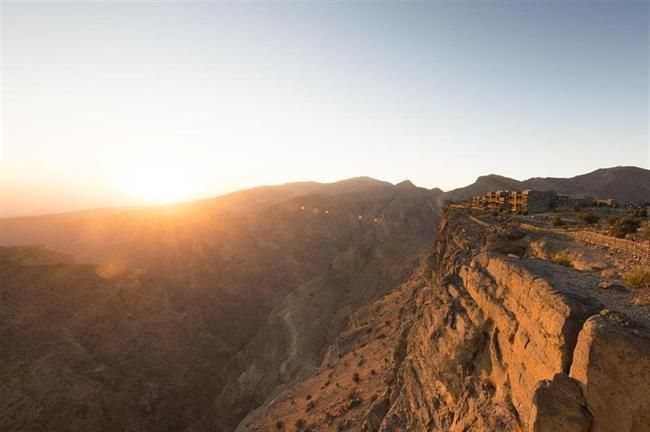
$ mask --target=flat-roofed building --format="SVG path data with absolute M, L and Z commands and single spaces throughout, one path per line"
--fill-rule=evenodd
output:
M 543 191 L 527 189 L 520 191 L 513 191 L 499 190 L 487 193 L 483 196 L 474 196 L 472 199 L 472 207 L 477 208 L 481 208 L 506 209 L 513 213 L 540 213 L 549 211 L 555 208 L 567 207 L 581 203 L 588 203 L 588 198 L 574 198 L 563 195 L 559 195 L 553 191 Z

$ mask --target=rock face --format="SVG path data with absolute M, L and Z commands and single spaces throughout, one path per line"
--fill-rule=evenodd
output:
M 535 390 L 533 401 L 533 431 L 547 431 L 588 432 L 592 422 L 592 414 L 586 409 L 587 404 L 576 381 L 570 378 L 565 374 L 561 373 L 555 375 L 552 380 L 543 380 L 539 382 Z
M 580 333 L 574 355 L 570 376 L 580 384 L 587 406 L 594 417 L 592 431 L 633 431 L 647 429 L 650 424 L 650 397 L 647 390 L 650 377 L 650 333 L 645 328 L 636 328 L 624 318 L 617 314 L 607 312 L 590 317 L 585 323 Z
M 504 256 L 490 250 L 500 235 L 486 234 L 458 214 L 448 213 L 441 223 L 433 268 L 433 283 L 419 294 L 416 309 L 417 318 L 411 330 L 406 357 L 402 364 L 396 386 L 392 391 L 391 406 L 380 430 L 396 430 L 395 425 L 402 425 L 401 430 L 521 430 L 552 431 L 556 430 L 641 431 L 647 429 L 650 397 L 641 390 L 650 385 L 647 321 L 636 327 L 623 318 L 612 319 L 610 314 L 600 314 L 609 300 L 598 296 L 598 288 L 589 275 L 539 259 Z M 647 317 L 647 311 L 636 311 L 638 316 Z
M 513 230 L 481 226 L 470 221 L 460 210 L 448 209 L 441 222 L 435 249 L 414 275 L 415 289 L 405 284 L 395 289 L 401 293 L 400 326 L 384 349 L 392 354 L 383 387 L 375 388 L 372 380 L 353 383 L 343 382 L 339 393 L 372 394 L 370 401 L 365 400 L 354 410 L 334 409 L 342 403 L 332 394 L 315 384 L 328 370 L 340 375 L 341 362 L 328 360 L 312 377 L 301 382 L 299 390 L 289 388 L 240 426 L 241 430 L 269 431 L 278 418 L 301 419 L 309 430 L 410 431 L 438 430 L 443 431 L 642 431 L 647 430 L 650 397 L 644 393 L 650 383 L 649 368 L 648 311 L 614 297 L 614 293 L 603 294 L 593 272 L 569 269 L 537 257 L 532 233 L 512 234 Z M 351 345 L 339 341 L 331 348 L 337 352 L 367 352 L 366 341 Z M 306 395 L 317 401 L 317 406 L 305 412 L 302 403 L 290 403 Z M 615 306 L 641 321 L 635 324 L 622 315 L 604 311 Z M 498 252 L 513 250 L 515 245 L 522 248 L 520 255 Z
M 48 228 L 26 236 L 49 246 L 65 245 L 78 258 L 94 256 L 103 264 L 78 264 L 70 257 L 32 247 L 0 248 L 0 431 L 270 431 L 518 431 L 643 432 L 650 424 L 650 307 L 636 304 L 627 289 L 601 289 L 600 270 L 591 269 L 600 256 L 574 255 L 586 263 L 580 270 L 561 266 L 547 259 L 553 250 L 566 248 L 561 238 L 547 239 L 508 220 L 486 215 L 480 224 L 459 209 L 447 208 L 440 219 L 436 203 L 440 193 L 420 189 L 407 182 L 395 186 L 364 179 L 326 189 L 312 183 L 294 185 L 284 192 L 273 189 L 224 198 L 227 202 L 193 203 L 159 215 L 132 210 L 125 214 L 57 216 Z M 27 235 L 28 223 L 20 220 L 22 235 Z M 439 221 L 436 242 L 431 230 Z

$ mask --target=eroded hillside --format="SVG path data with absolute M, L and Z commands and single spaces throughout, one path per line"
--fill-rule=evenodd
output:
M 12 386 L 4 394 L 0 408 L 6 430 L 29 430 L 47 425 L 48 430 L 70 430 L 65 420 L 78 405 L 83 420 L 70 429 L 100 430 L 99 424 L 115 430 L 234 430 L 240 420 L 281 387 L 312 374 L 352 313 L 390 292 L 411 274 L 420 256 L 432 247 L 438 215 L 436 193 L 405 183 L 394 185 L 369 179 L 356 179 L 329 185 L 305 184 L 243 192 L 215 200 L 159 209 L 123 209 L 1 221 L 4 243 L 35 243 L 73 255 L 78 263 L 49 263 L 36 255 L 49 253 L 31 251 L 33 266 L 16 258 L 25 256 L 24 249 L 5 249 L 2 273 L 3 317 L 3 381 L 11 380 Z M 34 390 L 22 376 L 45 383 Z M 87 363 L 70 368 L 78 354 Z M 72 387 L 82 389 L 77 393 L 63 390 Z
M 149 209 L 51 216 L 41 220 L 4 221 L 2 227 L 17 228 L 9 237 L 27 239 L 73 255 L 77 259 L 38 247 L 0 247 L 0 361 L 3 390 L 0 396 L 0 431 L 270 431 L 522 431 L 644 431 L 650 423 L 650 373 L 650 309 L 647 291 L 629 289 L 617 279 L 618 262 L 603 251 L 522 223 L 520 217 L 468 213 L 467 209 L 447 208 L 439 219 L 438 192 L 418 188 L 407 182 L 396 185 L 361 179 L 327 188 L 313 184 L 292 185 L 288 190 L 249 191 L 217 200 L 173 207 L 162 213 Z
M 193 317 L 178 308 L 169 294 L 150 274 L 107 266 L 74 263 L 71 257 L 35 248 L 0 248 L 0 353 L 0 382 L 0 431 L 66 431 L 181 430 L 201 416 L 211 403 L 211 388 L 220 386 L 220 380 L 215 371 L 225 359 L 217 341 L 199 317 Z
M 521 229 L 511 221 L 486 217 L 478 223 L 469 219 L 465 211 L 449 209 L 441 223 L 435 250 L 408 282 L 354 317 L 329 351 L 318 371 L 309 378 L 279 394 L 239 426 L 241 430 L 271 430 L 442 431 L 644 431 L 650 423 L 650 398 L 645 390 L 650 383 L 650 309 L 635 301 L 641 293 L 623 289 L 609 289 L 601 259 L 592 256 L 594 267 L 580 271 L 551 262 L 540 255 L 536 246 L 546 235 Z

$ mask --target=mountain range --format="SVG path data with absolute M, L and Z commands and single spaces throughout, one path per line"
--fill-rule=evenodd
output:
M 538 178 L 520 181 L 492 175 L 478 178 L 475 184 L 448 192 L 417 187 L 407 180 L 397 184 L 361 177 L 328 184 L 309 182 L 255 188 L 205 200 L 159 207 L 104 209 L 0 220 L 0 380 L 4 383 L 0 398 L 0 431 L 68 431 L 179 430 L 187 432 L 249 430 L 307 430 L 298 417 L 318 412 L 310 393 L 332 391 L 328 413 L 337 411 L 339 430 L 371 430 L 373 412 L 382 413 L 383 391 L 392 391 L 408 338 L 404 323 L 416 323 L 415 298 L 431 287 L 435 261 L 442 259 L 432 255 L 444 199 L 459 199 L 501 188 L 518 189 L 526 187 L 613 198 L 625 203 L 650 200 L 650 171 L 630 166 L 600 170 L 570 179 Z M 347 372 L 364 364 L 374 365 L 357 376 Z M 277 409 L 296 421 L 280 425 Z M 416 302 L 439 302 L 434 295 Z M 459 241 L 458 250 L 464 255 L 468 246 Z M 347 390 L 363 381 L 357 393 Z M 331 375 L 345 373 L 334 384 Z
M 620 203 L 627 203 L 636 204 L 650 201 L 650 171 L 642 168 L 634 167 L 615 167 L 611 168 L 599 169 L 589 173 L 569 178 L 536 177 L 521 181 L 493 174 L 479 177 L 476 182 L 465 187 L 449 191 L 445 196 L 451 199 L 467 199 L 477 195 L 482 195 L 487 192 L 501 189 L 506 190 L 521 190 L 525 189 L 542 190 L 551 190 L 562 194 L 588 196 L 598 199 L 613 198 Z

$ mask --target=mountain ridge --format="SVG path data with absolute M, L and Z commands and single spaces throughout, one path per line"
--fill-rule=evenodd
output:
M 498 419 L 518 430 L 520 423 L 511 404 L 490 397 L 490 384 L 474 373 L 470 388 L 482 397 L 467 397 L 474 407 L 459 408 L 464 401 L 457 398 L 465 384 L 454 378 L 453 361 L 458 353 L 468 374 L 485 366 L 488 353 L 507 346 L 497 333 L 485 337 L 494 320 L 467 321 L 466 312 L 479 311 L 469 298 L 479 292 L 500 292 L 481 279 L 486 276 L 478 269 L 494 250 L 480 248 L 511 241 L 512 233 L 480 232 L 475 223 L 457 216 L 441 218 L 444 191 L 418 187 L 406 180 L 394 185 L 364 176 L 328 184 L 311 182 L 254 188 L 209 200 L 166 206 L 93 211 L 0 220 L 0 244 L 39 244 L 45 247 L 0 247 L 0 349 L 1 380 L 9 384 L 0 399 L 0 430 L 172 430 L 221 432 L 278 429 L 278 419 L 292 419 L 285 426 L 305 430 L 304 418 L 322 426 L 319 430 L 389 431 L 424 430 L 431 422 L 450 426 L 454 411 L 459 409 L 458 429 L 476 419 L 490 426 L 491 406 L 500 408 Z M 442 374 L 430 369 L 440 336 L 458 347 L 433 363 Z M 538 268 L 550 279 L 570 270 L 549 262 Z M 446 409 L 411 414 L 410 399 Z M 518 272 L 519 259 L 508 255 L 491 261 L 493 266 L 511 262 L 507 274 Z M 517 410 L 531 415 L 529 394 L 519 396 Z M 483 186 L 512 181 L 499 175 L 482 176 Z M 605 170 L 597 174 L 615 185 L 622 175 Z M 420 394 L 414 374 L 425 377 L 426 392 Z M 531 254 L 540 234 L 529 233 Z M 524 262 L 538 266 L 540 257 L 532 256 Z M 428 324 L 437 322 L 440 332 L 432 334 Z M 503 321 L 503 334 L 517 326 Z M 576 273 L 590 290 L 589 276 Z M 487 301 L 485 311 L 499 309 Z M 536 331 L 536 323 L 529 319 L 526 324 Z M 26 395 L 25 386 L 36 390 Z
M 395 184 L 367 176 L 359 176 L 332 182 L 301 181 L 272 185 L 264 185 L 231 192 L 221 195 L 195 200 L 159 205 L 103 207 L 44 214 L 3 217 L 0 221 L 23 220 L 33 218 L 48 218 L 72 216 L 95 216 L 111 213 L 163 208 L 176 209 L 197 206 L 218 206 L 231 200 L 252 201 L 247 209 L 258 207 L 260 203 L 255 201 L 263 197 L 263 206 L 302 195 L 327 195 L 367 191 L 373 189 L 389 188 L 393 186 L 402 187 L 412 187 L 427 190 L 444 198 L 453 199 L 468 199 L 475 195 L 481 195 L 489 191 L 501 189 L 525 189 L 554 190 L 559 193 L 591 195 L 595 198 L 613 198 L 622 203 L 640 203 L 650 200 L 650 170 L 634 166 L 617 166 L 606 168 L 600 168 L 585 174 L 581 174 L 571 177 L 532 177 L 522 181 L 494 173 L 479 176 L 473 184 L 445 191 L 437 187 L 428 189 L 415 185 L 411 180 L 404 180 Z
M 613 198 L 621 203 L 637 204 L 650 201 L 650 170 L 633 166 L 619 166 L 607 168 L 601 168 L 588 173 L 567 178 L 555 177 L 533 177 L 522 181 L 495 174 L 479 176 L 473 184 L 446 192 L 445 197 L 451 199 L 468 199 L 476 195 L 482 195 L 490 191 L 501 189 L 524 189 L 553 190 L 559 193 L 573 195 L 589 195 L 596 199 Z

